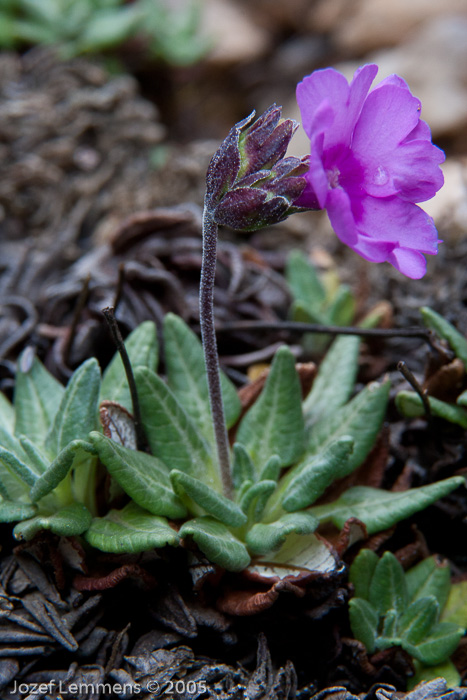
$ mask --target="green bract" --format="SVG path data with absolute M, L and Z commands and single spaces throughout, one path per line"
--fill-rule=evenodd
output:
M 107 552 L 136 552 L 153 547 L 176 546 L 182 539 L 194 541 L 209 560 L 229 570 L 243 570 L 254 557 L 257 564 L 286 572 L 295 566 L 328 571 L 338 566 L 328 547 L 314 534 L 321 521 L 332 520 L 339 528 L 352 516 L 362 520 L 370 533 L 386 528 L 425 507 L 464 482 L 460 476 L 399 494 L 365 487 L 353 487 L 332 503 L 313 505 L 332 483 L 358 468 L 372 449 L 385 415 L 390 385 L 373 383 L 350 400 L 357 368 L 359 339 L 353 336 L 336 339 L 320 368 L 312 391 L 304 401 L 293 355 L 285 345 L 277 352 L 261 395 L 240 420 L 240 401 L 230 379 L 221 377 L 228 427 L 237 431 L 232 453 L 232 478 L 235 494 L 232 500 L 223 496 L 212 425 L 202 347 L 197 337 L 179 317 L 169 313 L 164 320 L 165 380 L 156 373 L 158 361 L 156 326 L 146 321 L 125 342 L 135 375 L 148 452 L 137 451 L 130 396 L 121 360 L 116 355 L 101 379 L 96 360 L 89 360 L 77 369 L 65 390 L 36 359 L 27 367 L 27 356 L 21 357 L 13 408 L 3 396 L 0 402 L 0 520 L 16 523 L 15 536 L 28 539 L 43 528 L 60 535 L 83 535 L 90 545 Z M 102 464 L 106 470 L 107 505 L 96 507 L 96 488 L 103 480 Z M 121 509 L 113 507 L 112 495 L 120 496 L 127 494 L 128 503 Z M 98 419 L 99 400 L 102 427 Z
M 406 572 L 392 553 L 386 552 L 380 559 L 372 550 L 363 549 L 357 556 L 350 569 L 350 580 L 354 587 L 355 595 L 349 602 L 350 622 L 354 636 L 363 643 L 369 653 L 399 645 L 416 660 L 417 677 L 413 684 L 426 677 L 424 666 L 444 666 L 434 669 L 437 675 L 444 675 L 449 657 L 456 649 L 460 639 L 465 633 L 465 629 L 454 622 L 440 621 L 440 615 L 445 607 L 451 588 L 449 567 L 446 562 L 438 562 L 435 557 L 428 558 Z M 450 679 L 456 672 L 452 664 L 448 665 Z

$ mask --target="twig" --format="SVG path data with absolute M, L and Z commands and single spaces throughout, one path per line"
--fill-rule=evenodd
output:
M 134 424 L 135 428 L 137 447 L 138 451 L 145 451 L 147 445 L 147 441 L 142 422 L 139 400 L 133 372 L 130 360 L 117 322 L 114 313 L 113 307 L 105 307 L 102 311 L 108 324 L 113 340 L 122 360 L 130 391 L 132 403 Z
M 398 361 L 397 368 L 419 396 L 421 398 L 427 418 L 430 422 L 432 416 L 431 411 L 427 390 L 422 388 L 418 381 L 413 374 L 404 361 Z
M 74 308 L 73 315 L 68 335 L 63 352 L 63 359 L 65 366 L 69 366 L 69 360 L 78 324 L 89 294 L 90 274 L 88 274 L 84 280 L 83 284 Z
M 243 321 L 237 321 L 221 323 L 216 325 L 216 332 L 255 331 L 273 330 L 295 332 L 301 334 L 308 333 L 312 333 L 336 335 L 357 335 L 365 337 L 370 337 L 387 338 L 396 337 L 419 338 L 427 342 L 432 349 L 439 353 L 440 350 L 435 341 L 433 331 L 421 328 L 395 329 L 367 329 L 359 327 L 349 327 L 307 323 L 288 321 L 273 321 L 245 320 Z

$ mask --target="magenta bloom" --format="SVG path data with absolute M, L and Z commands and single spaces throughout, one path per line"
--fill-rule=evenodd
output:
M 340 239 L 364 258 L 373 262 L 388 262 L 408 277 L 419 279 L 426 273 L 426 261 L 423 254 L 437 254 L 438 235 L 432 219 L 415 203 L 431 199 L 443 184 L 443 174 L 438 165 L 444 161 L 444 153 L 432 144 L 430 129 L 420 117 L 421 103 L 411 93 L 406 83 L 396 75 L 391 76 L 369 91 L 378 70 L 376 65 L 366 65 L 358 69 L 349 85 L 343 75 L 331 68 L 317 71 L 304 79 L 297 87 L 297 100 L 301 111 L 303 126 L 311 142 L 311 157 L 306 188 L 295 204 L 305 207 L 326 209 L 333 228 Z

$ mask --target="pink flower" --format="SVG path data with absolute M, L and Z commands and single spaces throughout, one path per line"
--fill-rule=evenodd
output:
M 408 277 L 419 279 L 426 273 L 426 261 L 423 254 L 437 254 L 438 235 L 432 219 L 415 203 L 431 199 L 443 184 L 443 174 L 438 165 L 444 161 L 444 153 L 432 144 L 430 129 L 420 117 L 421 103 L 411 93 L 406 83 L 396 75 L 388 77 L 368 92 L 378 70 L 376 65 L 366 65 L 358 69 L 349 85 L 343 75 L 331 68 L 317 71 L 306 77 L 297 87 L 297 100 L 301 111 L 303 126 L 311 142 L 310 168 L 306 175 L 307 186 L 295 205 L 306 207 L 326 209 L 331 223 L 338 237 L 365 259 L 375 262 L 387 261 Z

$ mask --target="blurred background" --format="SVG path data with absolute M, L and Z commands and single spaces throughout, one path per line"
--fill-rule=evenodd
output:
M 399 323 L 415 323 L 419 305 L 427 302 L 467 326 L 467 0 L 168 0 L 0 0 L 0 295 L 0 356 L 7 379 L 13 370 L 9 365 L 27 341 L 46 352 L 50 344 L 61 347 L 59 362 L 63 376 L 92 350 L 95 340 L 62 346 L 77 308 L 85 309 L 75 326 L 85 339 L 100 322 L 99 309 L 118 298 L 121 322 L 129 329 L 149 316 L 159 318 L 169 308 L 197 321 L 196 289 L 199 272 L 199 223 L 204 191 L 204 177 L 210 157 L 234 123 L 255 109 L 258 114 L 274 102 L 283 106 L 284 116 L 300 119 L 294 97 L 297 82 L 317 68 L 334 65 L 350 77 L 359 64 L 378 62 L 380 79 L 393 72 L 400 74 L 423 104 L 422 116 L 431 126 L 434 141 L 446 151 L 445 186 L 427 206 L 445 242 L 438 257 L 429 260 L 428 276 L 419 284 L 404 279 L 388 266 L 371 265 L 345 250 L 332 233 L 326 216 L 317 213 L 295 216 L 279 226 L 242 239 L 244 259 L 259 269 L 284 270 L 284 250 L 300 246 L 322 270 L 337 269 L 340 277 L 354 286 L 356 297 L 390 301 Z M 309 150 L 305 135 L 299 130 L 292 143 L 292 152 L 300 156 Z M 221 232 L 226 241 L 237 240 L 231 232 Z M 180 242 L 192 237 L 198 240 L 187 247 Z M 242 317 L 256 317 L 253 306 Z M 181 275 L 185 291 L 176 287 Z M 154 234 L 161 236 L 157 249 Z

